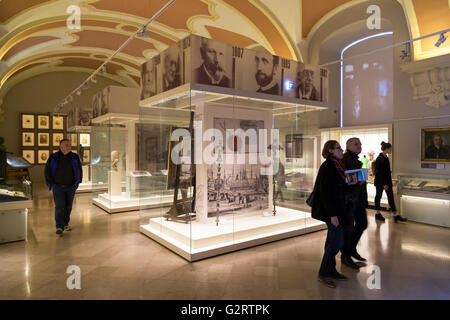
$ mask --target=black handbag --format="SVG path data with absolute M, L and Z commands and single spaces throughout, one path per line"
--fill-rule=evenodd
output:
M 315 190 L 314 189 L 306 200 L 306 204 L 311 207 L 313 207 L 314 201 Z

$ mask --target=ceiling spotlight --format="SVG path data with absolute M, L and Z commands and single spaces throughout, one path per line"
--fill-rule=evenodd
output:
M 91 78 L 91 82 L 93 83 L 97 83 L 97 79 L 95 77 L 95 76 Z
M 438 47 L 443 43 L 446 41 L 447 37 L 445 37 L 445 33 L 447 32 L 442 32 L 440 35 L 439 39 L 438 40 L 435 44 L 436 47 Z
M 100 72 L 103 76 L 106 72 L 106 67 L 104 64 L 102 68 L 100 71 Z
M 83 90 L 87 90 L 89 87 L 89 83 L 87 82 L 85 82 L 82 87 Z
M 81 95 L 81 90 L 77 90 L 76 94 L 79 96 Z
M 68 102 L 69 102 L 73 101 L 73 98 L 71 94 L 68 98 Z
M 141 32 L 140 30 L 136 35 L 139 37 L 145 38 L 149 38 L 149 36 L 146 26 L 144 26 Z

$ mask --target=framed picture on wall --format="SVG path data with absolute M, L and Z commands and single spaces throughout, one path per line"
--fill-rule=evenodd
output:
M 80 134 L 80 144 L 84 147 L 90 147 L 90 134 L 86 133 L 88 134 Z
M 53 133 L 52 135 L 52 139 L 53 147 L 59 147 L 60 141 L 64 138 L 64 134 L 62 133 Z
M 38 121 L 38 129 L 49 129 L 50 127 L 50 120 L 48 115 L 37 115 Z
M 421 160 L 425 162 L 450 162 L 450 127 L 436 127 L 432 128 L 421 128 Z
M 29 147 L 35 146 L 35 133 L 33 132 L 22 132 L 22 146 L 31 146 Z
M 28 150 L 24 149 L 23 151 L 22 149 L 22 157 L 26 160 L 31 164 L 35 164 L 35 150 Z
M 33 114 L 22 114 L 21 117 L 21 125 L 22 129 L 34 129 L 35 127 L 35 115 Z
M 73 147 L 77 147 L 77 135 L 79 134 L 73 133 L 71 134 L 70 135 L 69 139 L 71 143 L 72 148 Z
M 81 159 L 83 163 L 89 163 L 90 161 L 90 151 L 89 149 L 85 149 L 83 152 L 83 159 Z
M 38 146 L 49 146 L 49 133 L 38 133 Z
M 64 117 L 62 116 L 53 116 L 52 119 L 52 126 L 53 130 L 64 130 Z
M 47 161 L 50 155 L 50 151 L 48 150 L 38 150 L 38 161 L 37 159 L 38 164 L 46 164 Z

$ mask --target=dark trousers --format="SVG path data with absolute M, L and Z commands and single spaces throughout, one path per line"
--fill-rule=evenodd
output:
M 350 257 L 353 252 L 355 254 L 357 245 L 362 235 L 368 224 L 367 219 L 367 214 L 365 206 L 362 202 L 357 202 L 349 205 L 347 209 L 347 221 L 343 224 L 344 242 L 343 248 L 341 251 L 343 259 L 344 258 Z
M 324 253 L 319 271 L 319 275 L 328 275 L 333 274 L 336 270 L 335 265 L 336 267 L 335 255 L 342 249 L 343 243 L 343 232 L 341 224 L 337 227 L 330 223 L 327 223 L 328 231 L 324 249 Z
M 388 186 L 388 189 L 386 190 L 386 194 L 388 198 L 388 202 L 392 212 L 396 212 L 396 207 L 393 193 L 393 189 L 392 186 Z M 380 202 L 384 188 L 380 185 L 376 185 L 376 191 L 375 202 L 375 206 L 376 210 L 380 210 Z
M 76 190 L 74 186 L 62 186 L 54 185 L 53 188 L 53 195 L 55 203 L 55 214 L 56 228 L 63 228 L 69 224 L 71 211 L 72 209 L 72 205 Z

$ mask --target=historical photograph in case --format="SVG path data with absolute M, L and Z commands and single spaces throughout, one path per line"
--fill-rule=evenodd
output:
M 22 150 L 22 157 L 26 160 L 31 164 L 35 164 L 35 150 Z
M 162 92 L 178 87 L 182 84 L 183 74 L 182 76 L 181 50 L 178 44 L 170 47 L 165 50 L 160 54 L 161 60 L 162 78 L 161 76 Z
M 62 116 L 53 116 L 52 119 L 52 126 L 53 130 L 64 130 L 64 117 Z
M 141 66 L 141 99 L 145 99 L 153 96 L 156 95 L 156 66 L 153 58 L 145 63 Z
M 106 87 L 99 93 L 98 102 L 99 106 L 98 107 L 99 111 L 99 115 L 103 115 L 109 113 L 110 103 L 110 87 Z
M 92 115 L 92 111 L 88 109 L 80 109 L 82 108 L 78 109 L 78 121 L 77 125 L 84 126 L 90 126 L 91 124 Z
M 192 71 L 191 80 L 196 83 L 231 88 L 232 84 L 232 69 L 233 65 L 232 60 L 232 47 L 224 43 L 214 40 L 201 37 L 192 37 L 191 50 Z
M 35 133 L 33 132 L 22 132 L 22 146 L 35 146 Z
M 50 151 L 48 150 L 38 150 L 38 164 L 45 164 L 47 161 L 50 155 Z
M 50 125 L 49 116 L 47 115 L 39 115 L 37 116 L 38 120 L 38 129 L 49 129 Z
M 22 118 L 21 121 L 22 129 L 34 129 L 35 127 L 35 116 L 32 114 L 22 114 Z
M 83 149 L 83 159 L 80 160 L 84 163 L 89 163 L 90 161 L 90 151 L 89 149 L 85 149 L 84 151 Z

